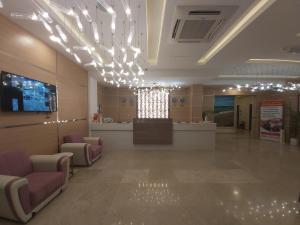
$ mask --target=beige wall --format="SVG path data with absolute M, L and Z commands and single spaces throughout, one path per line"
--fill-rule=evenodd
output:
M 22 75 L 45 82 L 56 85 L 58 93 L 58 112 L 49 114 L 41 113 L 14 113 L 0 112 L 0 127 L 5 126 L 36 123 L 47 121 L 79 119 L 84 119 L 74 122 L 59 124 L 26 126 L 17 128 L 0 129 L 0 151 L 4 151 L 12 149 L 21 149 L 33 154 L 47 154 L 57 152 L 59 143 L 65 133 L 76 132 L 86 135 L 88 131 L 87 111 L 88 107 L 87 94 L 87 72 L 29 33 L 0 15 L 0 70 Z
M 235 109 L 238 104 L 239 106 L 239 119 L 240 123 L 243 122 L 244 122 L 246 131 L 247 130 L 249 130 L 249 119 L 250 113 L 249 108 L 251 103 L 253 108 L 255 97 L 256 96 L 237 96 L 236 98 L 235 105 Z M 237 123 L 236 126 L 238 125 Z
M 115 122 L 128 122 L 134 120 L 132 119 L 136 117 L 136 97 L 133 93 L 133 91 L 128 88 L 105 87 L 98 85 L 98 102 L 101 106 L 102 110 L 103 118 L 108 117 L 112 118 Z
M 186 87 L 184 88 L 178 89 L 171 92 L 170 97 L 170 117 L 176 122 L 190 122 L 191 118 L 191 89 L 190 87 Z
M 132 119 L 136 117 L 136 97 L 133 93 L 133 91 L 127 88 L 105 87 L 99 84 L 98 87 L 98 102 L 102 107 L 103 117 L 109 117 L 113 118 L 117 122 L 121 122 L 132 121 Z M 203 87 L 199 85 L 193 85 L 195 86 L 186 87 L 170 92 L 170 116 L 174 121 L 179 122 L 189 122 L 193 121 L 196 122 L 202 120 L 202 115 Z
M 223 93 L 222 90 L 227 86 L 208 86 L 195 85 L 186 87 L 173 91 L 170 95 L 170 116 L 174 121 L 183 122 L 195 122 L 202 121 L 202 112 L 213 112 L 214 108 L 214 97 L 217 95 L 229 95 L 240 96 L 240 100 L 236 100 L 236 106 L 237 103 L 242 105 L 242 116 L 240 120 L 244 120 L 247 128 L 249 127 L 248 120 L 248 108 L 250 103 L 253 103 L 252 122 L 253 120 L 251 135 L 255 137 L 259 137 L 260 109 L 260 104 L 263 100 L 276 99 L 282 99 L 285 105 L 285 109 L 284 117 L 286 133 L 286 140 L 289 140 L 289 113 L 290 109 L 296 110 L 298 105 L 298 94 L 291 92 L 285 93 L 271 92 L 249 93 L 239 92 L 235 90 L 230 90 Z M 111 117 L 116 121 L 131 121 L 136 115 L 136 104 L 129 105 L 128 100 L 127 103 L 121 104 L 121 97 L 136 99 L 131 90 L 124 88 L 103 87 L 99 84 L 98 91 L 98 98 L 102 104 L 104 117 Z M 183 98 L 183 102 L 179 100 Z M 236 118 L 234 122 L 236 124 Z
M 252 123 L 252 128 L 251 135 L 255 137 L 259 137 L 260 113 L 260 105 L 262 101 L 267 100 L 282 100 L 284 103 L 284 117 L 285 135 L 285 139 L 287 143 L 290 137 L 289 132 L 290 122 L 290 110 L 296 111 L 298 106 L 298 93 L 294 92 L 287 92 L 283 93 L 275 92 L 269 91 L 271 92 L 259 92 L 255 93 L 239 92 L 235 90 L 228 90 L 223 94 L 222 90 L 229 87 L 221 86 L 210 86 L 208 87 L 204 87 L 203 104 L 203 111 L 213 111 L 214 105 L 214 95 L 224 95 L 247 96 L 253 96 L 251 101 L 253 102 Z

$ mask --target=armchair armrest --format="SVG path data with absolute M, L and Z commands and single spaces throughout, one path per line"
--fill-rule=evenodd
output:
M 10 176 L 0 175 L 0 217 L 8 218 L 17 221 L 27 222 L 32 216 L 30 212 L 31 208 L 30 207 L 29 195 L 28 190 L 28 179 L 14 176 Z
M 73 164 L 76 165 L 82 166 L 83 165 L 89 165 L 91 164 L 91 160 L 89 154 L 89 149 L 90 145 L 86 143 L 66 143 L 61 145 L 61 152 L 70 152 L 74 154 L 73 157 Z
M 64 160 L 68 160 L 68 158 L 64 156 L 60 155 L 35 155 L 30 157 L 33 165 L 33 170 L 37 172 L 42 172 L 59 171 L 63 171 L 63 166 L 62 164 Z
M 83 137 L 85 142 L 89 144 L 93 144 L 102 145 L 103 143 L 103 141 L 101 137 Z

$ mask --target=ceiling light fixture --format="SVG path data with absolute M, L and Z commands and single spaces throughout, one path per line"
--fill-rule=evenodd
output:
M 61 39 L 58 37 L 54 35 L 52 35 L 49 37 L 51 41 L 55 42 L 59 42 L 57 43 L 61 42 Z
M 249 91 L 253 92 L 262 91 L 274 91 L 278 92 L 293 91 L 299 91 L 300 89 L 300 84 L 289 82 L 288 83 L 283 85 L 284 84 L 277 83 L 277 84 L 270 82 L 262 83 L 261 82 L 251 85 L 247 84 L 243 85 L 238 84 L 234 86 L 236 86 L 236 91 L 244 91 L 248 92 Z M 226 92 L 226 89 L 223 89 L 222 92 Z M 231 88 L 227 88 L 230 90 L 233 90 L 232 86 Z
M 92 19 L 88 11 L 87 7 L 85 7 L 82 11 L 82 13 L 86 19 L 89 23 L 92 23 Z
M 250 59 L 246 62 L 249 63 L 300 63 L 300 60 L 296 60 L 280 59 Z
M 249 75 L 220 75 L 217 77 L 222 78 L 238 78 L 242 79 L 246 78 L 255 79 L 293 79 L 300 78 L 300 75 L 264 75 L 266 74 L 260 75 L 251 75 L 247 74 Z
M 78 14 L 75 14 L 74 16 L 78 27 L 81 32 L 83 31 L 83 27 L 82 23 Z
M 37 15 L 35 13 L 31 14 L 26 14 L 16 13 L 14 12 L 10 14 L 10 16 L 15 18 L 17 19 L 28 20 L 35 21 L 39 21 L 39 19 Z
M 88 63 L 87 63 L 83 66 L 87 66 L 86 67 L 92 66 L 96 68 L 97 67 L 97 63 L 93 60 L 92 62 Z
M 64 42 L 67 43 L 68 41 L 66 34 L 63 32 L 62 28 L 58 25 L 55 26 L 55 27 L 59 35 Z
M 98 43 L 99 43 L 100 39 L 99 40 L 99 35 L 98 31 L 97 24 L 96 22 L 92 22 L 92 28 L 94 36 L 95 42 Z
M 81 59 L 79 57 L 75 52 L 73 55 L 78 63 L 80 64 L 81 63 Z
M 91 55 L 94 48 L 93 47 L 83 46 L 73 46 L 73 49 L 79 51 L 84 51 L 88 52 L 89 55 Z
M 49 33 L 53 34 L 53 31 L 51 27 L 48 23 L 47 21 L 46 23 L 46 21 L 43 17 L 39 16 L 39 19 L 42 23 L 45 28 Z
M 249 8 L 241 17 L 242 18 L 238 19 L 236 23 L 231 26 L 227 32 L 218 40 L 216 42 L 198 61 L 199 64 L 204 65 L 220 51 L 232 40 L 244 29 L 253 21 L 263 12 L 277 0 L 258 0 L 260 1 L 255 1 Z
M 3 4 L 2 0 L 0 0 L 0 8 L 3 8 Z

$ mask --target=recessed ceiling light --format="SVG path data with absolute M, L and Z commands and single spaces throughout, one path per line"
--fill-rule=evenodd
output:
M 300 77 L 300 75 L 220 75 L 217 77 L 222 78 L 238 78 L 243 79 L 247 78 L 254 79 L 295 79 Z
M 298 37 L 300 37 L 300 32 L 295 35 Z
M 198 63 L 204 65 L 222 49 L 232 40 L 245 28 L 253 21 L 263 12 L 277 0 L 261 0 L 259 1 L 255 1 L 252 6 L 251 5 L 247 11 L 242 15 L 240 19 L 238 19 L 236 23 L 234 23 L 224 35 L 205 53 L 203 57 L 201 57 L 198 61 Z
M 300 63 L 300 60 L 295 60 L 279 59 L 250 59 L 246 62 L 249 63 Z

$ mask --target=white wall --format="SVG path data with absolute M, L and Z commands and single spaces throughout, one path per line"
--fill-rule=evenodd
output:
M 97 81 L 95 77 L 89 72 L 88 81 L 88 95 L 89 113 L 89 121 L 91 121 L 94 113 L 96 113 L 98 108 L 98 104 L 97 89 Z

